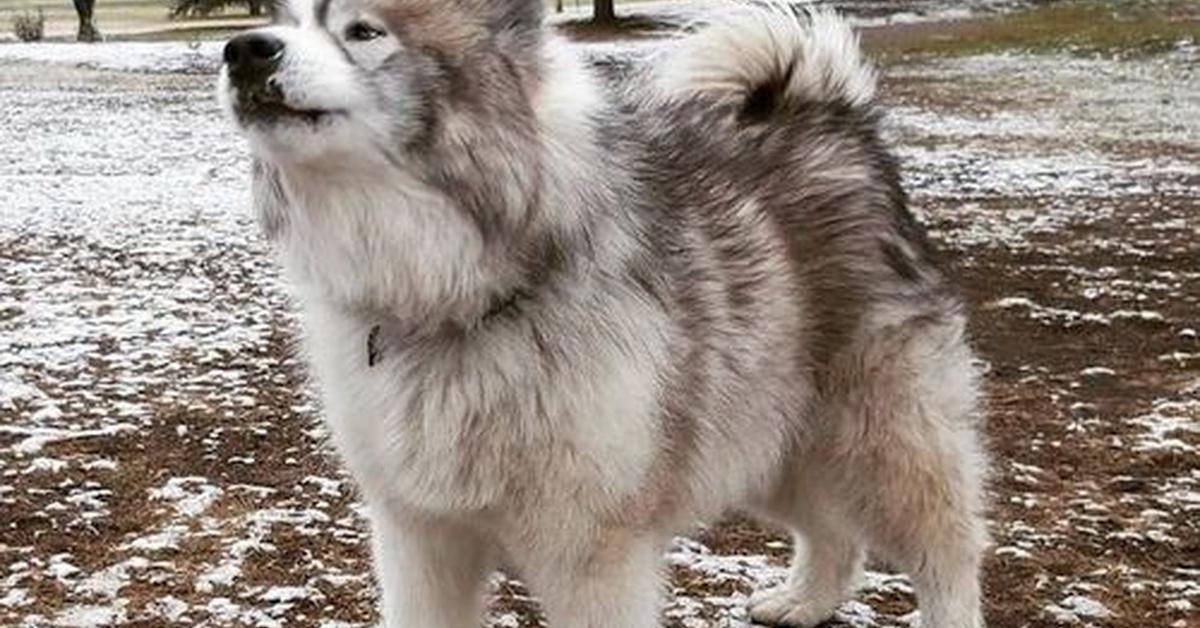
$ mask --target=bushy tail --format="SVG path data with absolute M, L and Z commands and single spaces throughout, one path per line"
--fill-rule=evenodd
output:
M 857 37 L 846 22 L 831 10 L 789 5 L 781 0 L 771 0 L 736 6 L 714 15 L 706 26 L 681 41 L 659 68 L 658 82 L 669 98 L 704 94 L 716 97 L 749 98 L 768 96 L 779 104 L 790 102 L 839 102 L 852 106 L 867 106 L 874 97 L 876 82 L 874 69 L 862 58 Z

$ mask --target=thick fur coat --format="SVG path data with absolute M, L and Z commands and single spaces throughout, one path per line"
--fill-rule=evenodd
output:
M 851 595 L 867 549 L 913 576 L 926 628 L 982 627 L 977 570 L 985 536 L 975 374 L 961 303 L 908 209 L 895 162 L 879 138 L 873 74 L 847 25 L 832 14 L 768 4 L 735 7 L 677 43 L 614 90 L 542 25 L 542 0 L 298 0 L 280 9 L 276 25 L 238 36 L 228 45 L 219 94 L 255 153 L 255 204 L 302 307 L 306 345 L 336 443 L 370 507 L 384 625 L 393 628 L 470 628 L 480 623 L 486 575 L 499 566 L 514 571 L 540 596 L 551 628 L 649 628 L 659 625 L 660 553 L 673 535 L 734 509 L 758 513 L 794 531 L 801 542 L 791 578 L 750 601 L 754 619 L 779 625 L 814 626 Z

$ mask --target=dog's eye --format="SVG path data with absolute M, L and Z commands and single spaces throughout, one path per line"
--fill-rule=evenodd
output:
M 368 41 L 376 39 L 385 35 L 384 31 L 364 21 L 358 21 L 350 24 L 346 29 L 345 34 L 345 38 L 350 41 Z

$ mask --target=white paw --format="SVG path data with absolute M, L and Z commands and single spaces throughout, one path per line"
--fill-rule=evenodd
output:
M 791 628 L 811 628 L 830 618 L 835 608 L 828 604 L 813 605 L 812 600 L 805 600 L 801 594 L 792 587 L 785 584 L 754 593 L 751 597 L 749 604 L 751 618 L 757 623 L 773 626 L 785 626 Z

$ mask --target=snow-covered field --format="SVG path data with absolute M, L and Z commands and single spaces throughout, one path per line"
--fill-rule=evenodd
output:
M 374 620 L 365 528 L 352 487 L 326 445 L 317 410 L 289 348 L 296 332 L 291 307 L 248 208 L 247 156 L 211 97 L 214 45 L 124 44 L 99 46 L 0 46 L 0 626 L 196 625 L 217 626 L 359 626 Z M 1200 602 L 1200 97 L 1200 51 L 1183 43 L 1170 53 L 1124 61 L 1063 56 L 996 55 L 906 63 L 887 68 L 888 129 L 901 154 L 917 208 L 956 267 L 976 308 L 976 341 L 989 364 L 995 543 L 986 572 L 991 625 L 1195 626 Z M 745 596 L 752 587 L 781 578 L 789 547 L 779 536 L 736 519 L 678 542 L 668 557 L 672 596 L 666 615 L 670 627 L 747 626 Z M 840 610 L 836 626 L 909 626 L 915 621 L 908 581 L 880 570 L 870 572 L 857 599 Z M 536 626 L 532 603 L 518 584 L 497 575 L 490 627 Z

